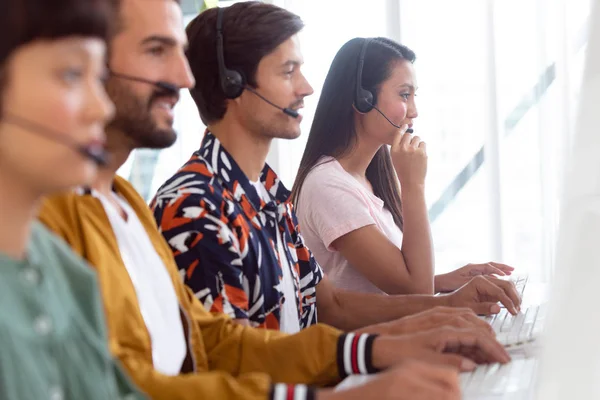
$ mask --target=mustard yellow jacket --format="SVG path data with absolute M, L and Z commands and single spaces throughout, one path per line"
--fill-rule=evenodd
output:
M 179 376 L 166 376 L 153 369 L 151 340 L 139 308 L 134 287 L 122 260 L 114 233 L 100 201 L 92 195 L 74 192 L 45 199 L 38 218 L 53 231 L 65 240 L 97 270 L 107 318 L 110 350 L 122 363 L 135 383 L 153 399 L 177 400 L 216 399 L 311 399 L 313 391 L 303 385 L 318 386 L 336 383 L 348 373 L 368 373 L 373 336 L 346 335 L 328 326 L 316 325 L 295 335 L 287 335 L 273 331 L 243 327 L 224 316 L 208 313 L 188 288 L 182 283 L 170 249 L 160 234 L 150 211 L 144 201 L 126 180 L 116 177 L 114 189 L 133 207 L 170 274 L 178 299 L 188 347 L 188 354 Z

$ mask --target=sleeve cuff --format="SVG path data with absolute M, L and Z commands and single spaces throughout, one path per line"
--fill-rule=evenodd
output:
M 334 227 L 326 230 L 322 237 L 322 241 L 326 248 L 330 251 L 338 251 L 331 245 L 334 241 L 343 236 L 366 226 L 375 225 L 375 222 L 371 216 L 367 215 L 349 222 Z
M 350 375 L 365 374 L 372 374 L 378 372 L 376 368 L 373 367 L 372 354 L 373 343 L 377 335 L 364 334 L 360 335 L 352 333 L 340 335 L 337 348 L 337 361 L 341 379 Z
M 274 384 L 271 389 L 271 391 L 268 400 L 314 400 L 316 396 L 315 395 L 315 389 L 309 387 L 305 385 L 296 385 L 278 384 Z

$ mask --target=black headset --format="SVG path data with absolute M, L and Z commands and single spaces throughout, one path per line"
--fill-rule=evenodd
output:
M 223 16 L 224 8 L 218 8 L 216 29 L 217 31 L 217 56 L 220 85 L 227 99 L 234 99 L 240 96 L 244 90 L 246 83 L 242 74 L 235 70 L 228 69 L 225 64 L 224 57 L 223 21 Z
M 217 56 L 219 75 L 219 79 L 221 87 L 227 99 L 233 99 L 237 98 L 242 94 L 244 90 L 247 90 L 255 95 L 265 102 L 293 118 L 298 118 L 299 114 L 297 111 L 286 107 L 282 107 L 274 103 L 262 95 L 256 90 L 246 85 L 246 81 L 244 75 L 238 71 L 226 68 L 224 58 L 223 21 L 224 8 L 218 8 L 217 15 Z
M 372 38 L 366 38 L 363 43 L 361 49 L 358 61 L 357 73 L 356 88 L 354 104 L 357 110 L 361 113 L 368 113 L 373 109 L 376 103 L 376 97 L 372 92 L 362 87 L 362 75 L 366 53 L 368 46 L 373 40 Z
M 361 113 L 367 113 L 374 109 L 382 116 L 393 126 L 398 129 L 401 129 L 401 126 L 396 124 L 381 111 L 376 105 L 377 100 L 376 95 L 372 92 L 362 87 L 362 75 L 367 49 L 369 44 L 375 40 L 371 38 L 366 38 L 363 43 L 358 61 L 355 97 L 354 101 L 354 105 L 357 111 Z M 412 134 L 414 129 L 409 128 L 405 131 Z

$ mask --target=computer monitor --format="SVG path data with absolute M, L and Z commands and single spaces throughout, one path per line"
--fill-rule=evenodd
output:
M 537 398 L 546 400 L 563 399 L 600 399 L 600 191 L 600 1 L 593 1 L 590 17 L 588 48 L 575 133 L 565 167 L 555 271 L 550 299 L 550 309 L 538 377 Z

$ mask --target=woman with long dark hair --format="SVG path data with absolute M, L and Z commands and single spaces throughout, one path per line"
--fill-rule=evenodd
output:
M 43 196 L 91 183 L 102 160 L 104 125 L 112 115 L 113 108 L 104 91 L 102 80 L 105 73 L 105 52 L 113 11 L 108 0 L 2 0 L 0 21 L 0 398 L 8 400 L 43 399 L 70 399 L 105 400 L 142 398 L 109 354 L 102 306 L 95 274 L 63 241 L 55 237 L 34 218 Z
M 476 275 L 509 275 L 514 268 L 499 263 L 471 264 L 447 274 L 434 276 L 434 255 L 424 191 L 424 183 L 427 167 L 426 145 L 419 137 L 411 135 L 413 121 L 418 115 L 414 99 L 417 86 L 414 68 L 415 53 L 407 47 L 385 38 L 365 39 L 357 38 L 349 41 L 338 52 L 327 75 L 292 194 L 303 235 L 318 261 L 338 287 L 358 291 L 394 294 L 426 294 L 456 290 Z

